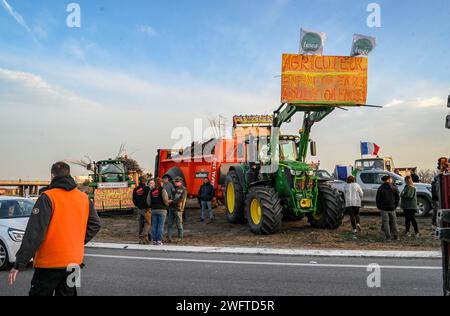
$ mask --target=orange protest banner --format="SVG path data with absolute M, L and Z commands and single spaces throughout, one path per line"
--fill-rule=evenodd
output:
M 359 57 L 328 56 L 284 54 L 282 64 L 282 85 L 281 102 L 303 106 L 341 106 L 362 105 L 366 104 L 367 96 L 368 59 Z
M 129 209 L 134 207 L 132 199 L 133 188 L 118 188 L 116 189 L 97 189 L 95 192 L 94 201 L 95 207 L 98 212 L 101 212 L 105 210 L 112 210 Z

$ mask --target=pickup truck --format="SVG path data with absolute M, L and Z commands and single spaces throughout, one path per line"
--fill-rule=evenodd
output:
M 356 178 L 357 183 L 360 185 L 364 192 L 363 205 L 364 208 L 376 208 L 376 197 L 378 189 L 383 183 L 381 179 L 385 176 L 388 175 L 392 177 L 396 186 L 397 186 L 401 193 L 405 186 L 405 179 L 397 174 L 381 170 L 367 170 L 358 172 Z M 432 208 L 432 190 L 430 184 L 417 183 L 416 187 L 418 194 L 418 217 L 426 217 L 430 212 Z M 332 186 L 343 194 L 346 182 L 342 181 L 336 180 L 329 182 Z

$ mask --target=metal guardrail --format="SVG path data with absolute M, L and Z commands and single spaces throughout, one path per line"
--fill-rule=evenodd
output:
M 8 180 L 0 180 L 0 186 L 47 186 L 51 183 L 48 181 L 34 181 Z

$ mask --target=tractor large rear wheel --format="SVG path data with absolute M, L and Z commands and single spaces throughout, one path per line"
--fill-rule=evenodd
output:
M 265 186 L 258 186 L 250 189 L 247 196 L 245 208 L 249 225 L 252 232 L 259 235 L 268 235 L 276 233 L 280 231 L 282 224 L 283 212 L 280 199 L 277 193 L 273 188 Z
M 329 185 L 324 183 L 325 184 L 319 184 L 318 211 L 314 214 L 309 216 L 310 223 L 313 228 L 334 230 L 339 228 L 342 224 L 342 220 L 344 212 L 343 204 L 341 196 L 338 191 L 334 189 Z
M 235 171 L 230 171 L 227 176 L 225 184 L 225 203 L 226 215 L 229 222 L 233 224 L 240 224 L 245 222 L 244 211 L 244 194 L 242 185 L 240 184 L 238 176 Z

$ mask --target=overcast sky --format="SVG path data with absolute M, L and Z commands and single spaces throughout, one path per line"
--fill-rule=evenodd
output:
M 234 114 L 269 114 L 279 105 L 281 53 L 298 53 L 300 27 L 327 32 L 325 55 L 349 55 L 353 33 L 360 33 L 375 36 L 379 43 L 369 60 L 369 104 L 383 105 L 384 109 L 352 109 L 347 112 L 338 110 L 313 130 L 322 166 L 330 170 L 337 164 L 351 164 L 359 155 L 359 141 L 372 141 L 381 146 L 381 155 L 393 156 L 397 166 L 418 166 L 422 168 L 435 168 L 437 157 L 450 155 L 450 132 L 444 129 L 446 95 L 450 94 L 450 2 L 446 0 L 416 1 L 378 1 L 382 9 L 382 28 L 367 27 L 367 5 L 373 1 L 349 0 L 294 1 L 284 0 L 239 0 L 204 1 L 198 0 L 144 1 L 78 1 L 81 8 L 81 28 L 68 28 L 66 24 L 68 0 L 0 0 L 0 179 L 47 179 L 49 166 L 55 161 L 70 159 L 75 160 L 87 155 L 96 160 L 114 157 L 122 143 L 127 143 L 127 151 L 151 172 L 157 148 L 171 147 L 177 141 L 171 139 L 173 128 L 183 126 L 193 129 L 195 119 L 207 120 L 220 114 L 228 118 L 228 124 Z M 284 130 L 291 133 L 299 129 L 301 120 L 300 115 Z M 74 174 L 87 174 L 80 168 L 75 168 Z

